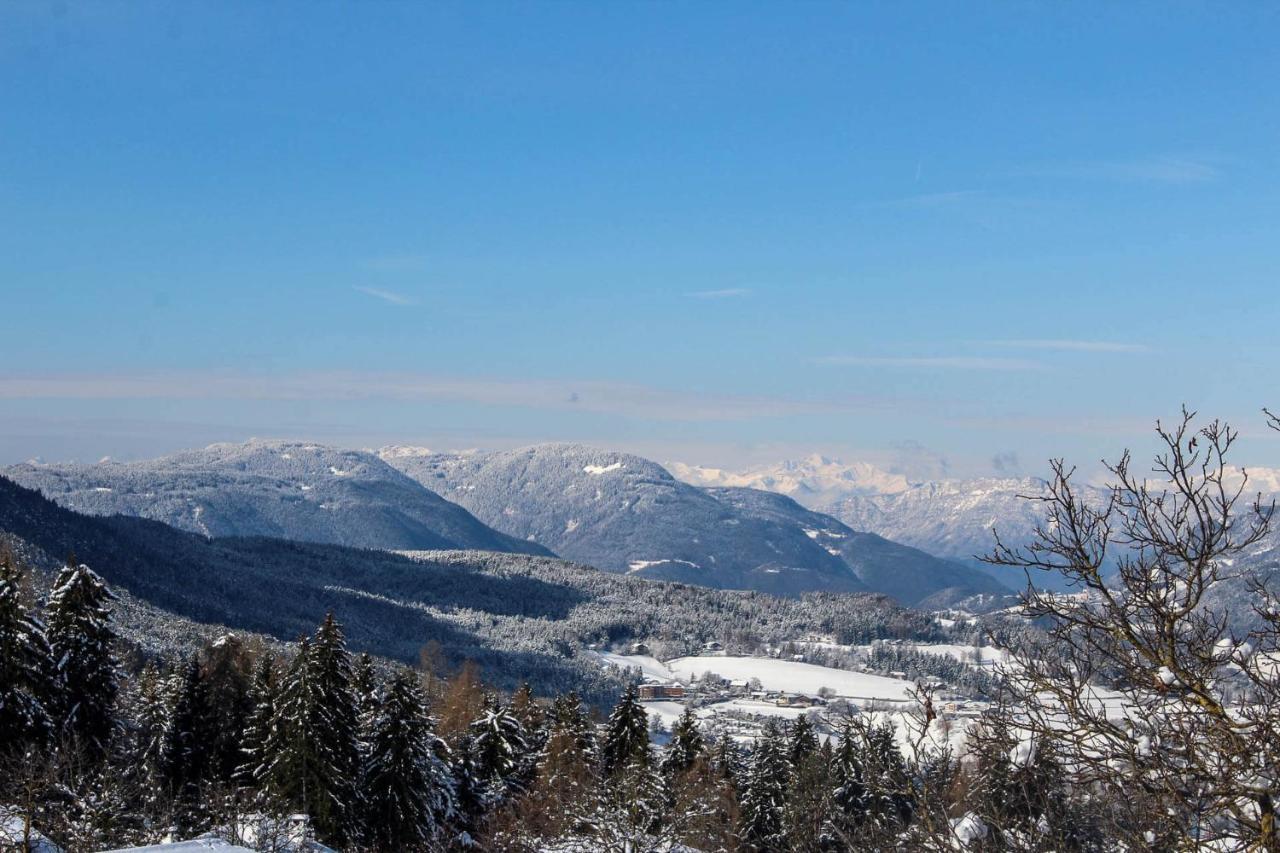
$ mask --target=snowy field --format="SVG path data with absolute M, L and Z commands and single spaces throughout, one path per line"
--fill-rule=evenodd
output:
M 835 695 L 855 700 L 872 701 L 910 702 L 913 683 L 900 679 L 821 666 L 807 663 L 755 657 L 713 656 L 683 657 L 663 663 L 650 656 L 616 654 L 592 651 L 602 664 L 627 669 L 639 669 L 644 678 L 659 683 L 688 683 L 709 672 L 733 681 L 747 681 L 757 678 L 764 690 L 796 694 L 816 695 L 821 688 L 829 688 Z
M 643 677 L 649 681 L 661 683 L 674 683 L 679 679 L 662 663 L 651 656 L 635 655 L 624 655 L 607 652 L 593 651 L 589 653 L 594 656 L 607 666 L 612 666 L 622 669 L 639 669 Z
M 700 656 L 680 658 L 666 662 L 666 668 L 684 681 L 694 680 L 708 671 L 731 680 L 757 679 L 765 690 L 815 695 L 823 688 L 828 688 L 841 697 L 866 701 L 875 700 L 901 702 L 913 701 L 910 692 L 914 686 L 911 682 L 884 676 L 831 668 L 802 662 L 750 657 L 728 657 Z

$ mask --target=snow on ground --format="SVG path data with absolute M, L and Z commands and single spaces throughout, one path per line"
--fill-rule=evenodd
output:
M 990 646 L 972 646 L 956 644 L 912 644 L 904 646 L 920 653 L 950 657 L 958 661 L 985 668 L 992 668 L 1008 660 L 1008 655 L 1006 651 Z
M 652 566 L 670 563 L 687 565 L 694 568 L 702 568 L 699 564 L 690 561 L 678 559 L 660 559 L 656 560 L 634 560 L 629 563 L 628 566 L 630 572 L 639 571 Z
M 594 651 L 589 652 L 605 664 L 625 669 L 639 669 L 645 678 L 656 682 L 669 683 L 676 681 L 676 677 L 666 666 L 656 659 L 650 656 L 636 655 L 624 655 L 607 652 Z
M 698 678 L 708 671 L 731 680 L 758 679 L 763 689 L 794 693 L 816 694 L 822 688 L 829 688 L 840 696 L 862 700 L 911 701 L 910 692 L 914 685 L 904 680 L 825 667 L 801 662 L 752 657 L 701 656 L 675 659 L 666 663 L 666 669 L 686 681 Z
M 712 704 L 698 709 L 697 714 L 700 719 L 707 719 L 726 712 L 736 712 L 750 715 L 778 717 L 789 720 L 809 714 L 811 708 L 778 706 L 774 702 L 742 698 Z
M 612 471 L 619 470 L 624 467 L 622 462 L 615 462 L 606 466 L 590 464 L 583 467 L 583 471 L 590 475 L 598 475 Z
M 107 853 L 123 853 L 127 851 L 131 853 L 142 853 L 152 851 L 159 853 L 195 853 L 195 851 L 221 851 L 221 853 L 252 853 L 252 849 L 232 844 L 211 834 L 198 837 L 191 840 L 138 847 L 122 848 L 116 851 L 107 851 Z
M 645 701 L 642 705 L 651 718 L 655 716 L 660 718 L 665 729 L 669 732 L 675 722 L 684 713 L 685 705 L 678 701 Z M 698 712 L 699 718 L 709 717 L 713 714 Z
M 28 834 L 25 830 L 26 821 L 23 816 L 24 813 L 15 807 L 0 805 L 0 850 L 28 850 L 32 853 L 62 853 L 62 849 L 34 828 Z

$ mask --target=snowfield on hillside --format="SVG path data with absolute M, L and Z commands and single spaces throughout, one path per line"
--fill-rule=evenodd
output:
M 758 679 L 763 689 L 791 693 L 817 694 L 824 687 L 843 697 L 866 700 L 911 701 L 912 682 L 883 676 L 842 670 L 801 662 L 767 658 L 698 656 L 675 659 L 666 663 L 668 670 L 685 680 L 693 680 L 709 672 L 731 680 Z

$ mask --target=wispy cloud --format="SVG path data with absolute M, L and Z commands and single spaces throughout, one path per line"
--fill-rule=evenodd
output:
M 1128 352 L 1145 352 L 1151 350 L 1146 344 L 1128 342 L 1064 339 L 1013 339 L 1011 340 L 988 340 L 979 343 L 987 346 L 1050 351 L 1105 352 L 1115 353 Z
M 383 289 L 361 286 L 357 286 L 353 288 L 359 292 L 389 303 L 402 306 L 408 306 L 416 304 L 411 298 L 395 292 Z
M 138 374 L 0 376 L 0 399 L 163 400 L 231 400 L 264 401 L 381 399 L 414 402 L 448 401 L 490 406 L 603 413 L 656 421 L 734 421 L 783 416 L 812 415 L 865 410 L 888 403 L 867 398 L 817 399 L 701 393 L 600 380 L 529 380 L 439 376 L 407 373 L 346 372 L 263 375 L 196 371 Z
M 697 291 L 686 293 L 686 296 L 693 298 L 706 300 L 742 297 L 751 293 L 750 289 L 744 288 L 727 288 L 721 289 Z
M 1176 185 L 1198 184 L 1212 181 L 1221 176 L 1219 167 L 1202 160 L 1175 156 L 1156 156 L 1129 160 L 1078 162 L 1034 165 L 1015 169 L 1011 174 L 1017 177 L 1034 177 L 1153 183 Z
M 1020 359 L 988 357 L 954 356 L 926 357 L 894 357 L 839 355 L 832 355 L 816 359 L 815 363 L 825 365 L 846 366 L 957 370 L 1015 371 L 1040 369 L 1042 365 L 1035 361 Z
M 869 206 L 878 207 L 935 208 L 946 207 L 984 197 L 987 193 L 983 190 L 959 190 L 918 194 L 887 200 L 883 202 L 874 202 Z

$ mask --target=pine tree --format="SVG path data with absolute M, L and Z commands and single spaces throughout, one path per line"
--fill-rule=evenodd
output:
M 825 757 L 820 749 L 808 752 L 798 751 L 796 761 L 791 767 L 791 778 L 786 798 L 783 819 L 784 832 L 794 853 L 817 853 L 823 849 L 825 838 L 824 828 L 832 808 L 833 774 L 829 756 Z M 796 746 L 793 738 L 791 746 Z
M 596 728 L 590 719 L 577 692 L 571 692 L 555 699 L 551 711 L 551 727 L 553 732 L 561 732 L 572 737 L 588 766 L 594 768 L 598 762 L 599 756 Z
M 23 573 L 16 560 L 6 550 L 0 554 L 0 746 L 0 751 L 18 753 L 32 746 L 43 743 L 51 733 L 52 721 L 46 703 L 51 693 L 49 677 L 53 666 L 43 624 L 30 613 L 23 600 Z
M 425 849 L 440 838 L 442 826 L 454 816 L 457 806 L 453 780 L 448 766 L 440 757 L 431 722 L 425 711 L 425 700 L 413 675 L 403 671 L 392 678 L 373 722 L 364 779 L 366 840 L 377 849 L 392 850 Z
M 519 721 L 509 708 L 490 697 L 483 714 L 469 726 L 470 744 L 476 777 L 483 788 L 486 805 L 491 807 L 503 801 L 512 793 L 523 787 L 533 755 L 526 742 L 525 732 Z
M 99 760 L 106 753 L 114 724 L 112 709 L 118 689 L 117 666 L 112 652 L 116 636 L 112 628 L 108 604 L 114 598 L 98 575 L 84 565 L 67 565 L 59 572 L 50 595 L 47 611 L 47 634 L 54 666 L 55 722 L 61 734 L 73 738 L 90 760 Z
M 865 736 L 864 764 L 868 791 L 869 818 L 880 833 L 892 835 L 910 822 L 914 809 L 912 787 L 902 755 L 897 743 L 895 726 L 890 722 L 886 721 L 867 729 Z
M 366 652 L 359 655 L 354 665 L 352 677 L 352 691 L 356 701 L 357 716 L 362 722 L 362 726 L 376 716 L 381 706 L 378 680 L 371 655 Z
M 130 765 L 128 769 L 142 794 L 140 806 L 150 817 L 157 817 L 163 812 L 168 819 L 169 788 L 165 778 L 164 757 L 170 712 L 170 703 L 166 680 L 154 664 L 149 663 L 138 677 L 133 719 L 133 738 L 129 757 Z
M 312 648 L 318 709 L 316 714 L 317 732 L 327 757 L 327 778 L 325 782 L 327 803 L 322 814 L 317 814 L 316 828 L 333 841 L 340 844 L 349 837 L 349 829 L 359 811 L 359 791 L 355 783 L 359 776 L 360 757 L 357 701 L 352 688 L 353 666 L 341 629 L 330 612 L 317 630 Z
M 234 777 L 241 785 L 256 789 L 265 780 L 268 757 L 266 751 L 276 713 L 275 695 L 276 691 L 274 661 L 270 655 L 264 655 L 258 660 L 249 694 L 250 711 L 247 716 L 241 739 L 241 760 Z
M 591 804 L 596 794 L 596 747 L 593 728 L 576 694 L 572 693 L 554 699 L 549 716 L 546 740 L 539 754 L 532 787 L 518 805 L 515 824 L 535 838 L 558 838 L 578 828 L 592 812 Z
M 316 641 L 303 637 L 294 660 L 283 679 L 276 698 L 275 714 L 263 747 L 262 782 L 267 799 L 278 806 L 309 815 L 319 836 L 328 843 L 343 845 L 350 836 L 358 813 L 355 802 L 356 758 L 353 699 L 349 681 L 349 660 L 344 663 L 341 636 L 334 625 L 329 631 L 318 631 Z M 347 702 L 343 712 L 340 703 Z
M 603 769 L 606 776 L 612 775 L 633 761 L 637 761 L 648 766 L 650 745 L 647 713 L 639 702 L 636 687 L 630 684 L 608 719 L 602 750 Z
M 177 828 L 184 832 L 193 828 L 201 818 L 202 786 L 206 779 L 210 741 L 205 722 L 208 708 L 198 660 L 193 656 L 171 679 L 170 706 L 159 758 L 160 777 L 176 808 L 174 819 Z
M 221 785 L 230 785 L 243 758 L 243 735 L 252 708 L 253 658 L 239 638 L 231 633 L 217 639 L 202 652 L 201 671 L 202 688 L 205 695 L 205 710 L 202 722 L 208 741 L 205 746 L 208 779 Z
M 819 744 L 811 722 L 806 715 L 797 717 L 793 720 L 790 726 L 788 740 L 788 761 L 793 769 L 797 768 L 818 750 Z
M 832 760 L 833 789 L 829 814 L 823 833 L 827 849 L 843 850 L 850 844 L 858 830 L 867 820 L 870 809 L 868 788 L 866 782 L 859 737 L 852 724 L 845 724 Z
M 686 706 L 683 712 L 672 727 L 672 738 L 664 753 L 662 761 L 662 770 L 670 780 L 690 769 L 699 758 L 703 756 L 705 749 L 705 742 L 700 730 L 697 718 L 691 706 Z
M 760 738 L 755 742 L 742 801 L 742 836 L 749 849 L 756 851 L 771 851 L 785 848 L 783 816 L 790 768 L 787 758 L 787 747 L 775 722 L 771 719 L 765 725 Z
M 486 789 L 479 776 L 474 760 L 474 752 L 470 735 L 464 733 L 457 741 L 456 747 L 452 750 L 451 769 L 457 801 L 456 817 L 454 823 L 460 835 L 468 838 L 474 836 L 486 807 L 485 795 Z
M 729 784 L 737 794 L 741 795 L 742 789 L 747 772 L 747 768 L 743 760 L 741 750 L 730 735 L 721 729 L 715 736 L 714 748 L 711 757 L 711 764 L 718 778 Z

